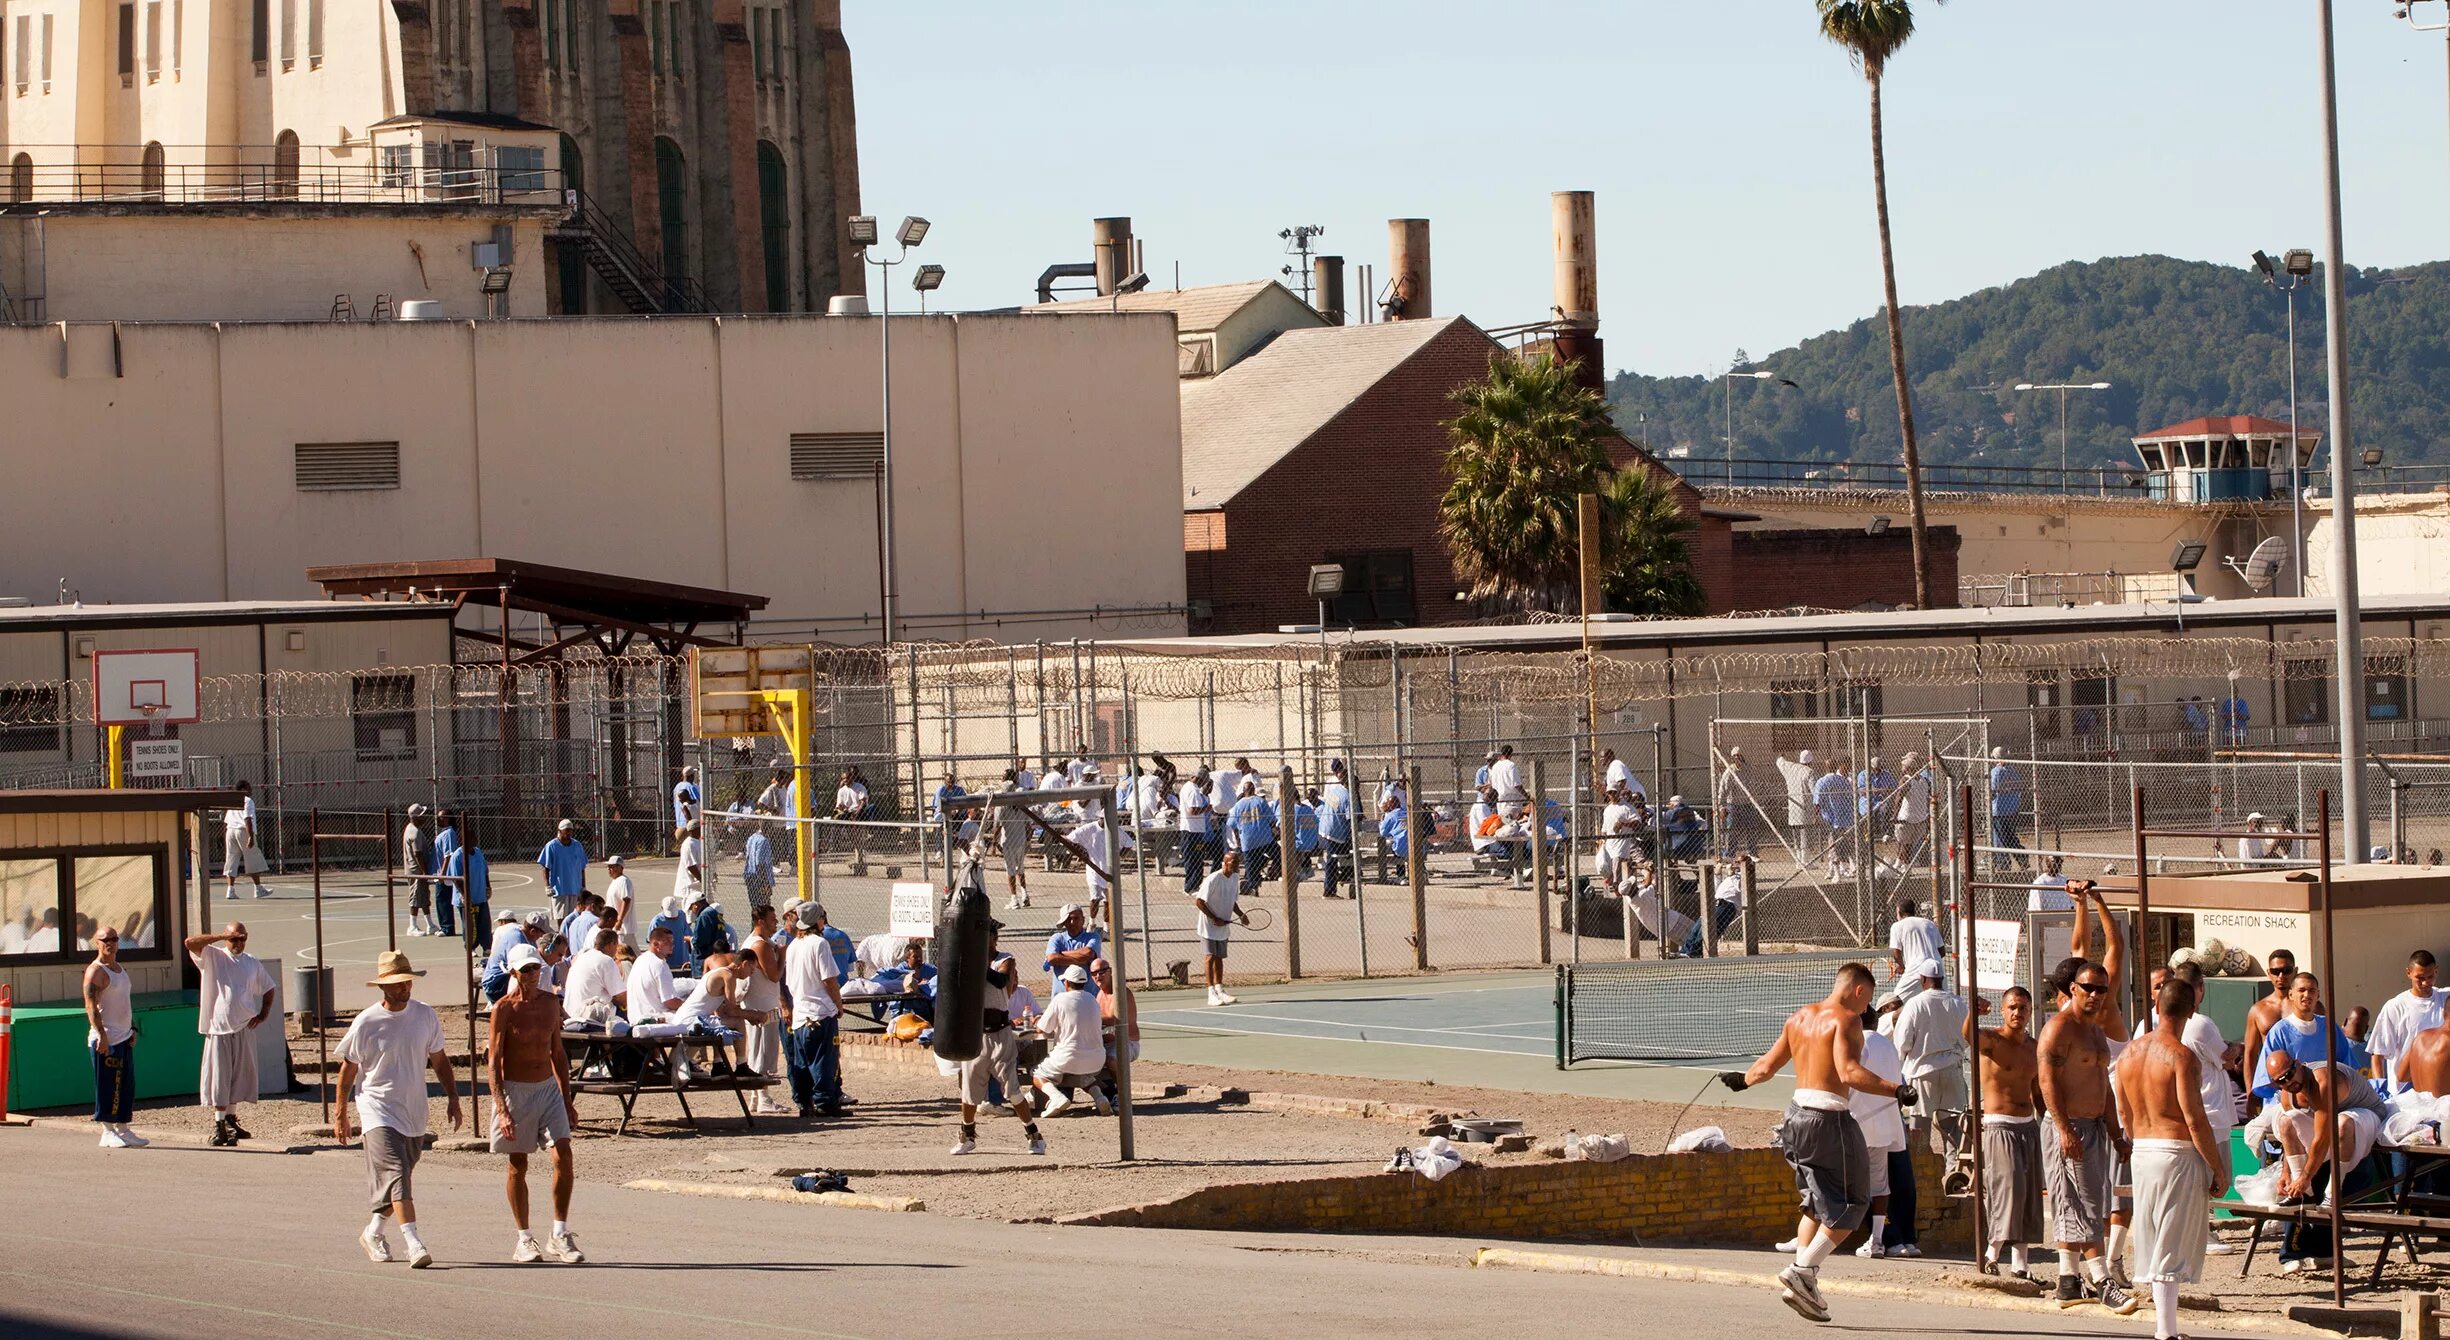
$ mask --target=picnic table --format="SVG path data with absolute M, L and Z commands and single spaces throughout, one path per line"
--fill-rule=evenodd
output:
M 2378 1233 L 2381 1238 L 2368 1287 L 2379 1287 L 2393 1246 L 2404 1245 L 2411 1264 L 2421 1264 L 2416 1239 L 2450 1237 L 2450 1197 L 2423 1189 L 2435 1175 L 2450 1169 L 2450 1148 L 2435 1144 L 2399 1145 L 2376 1143 L 2371 1157 L 2397 1156 L 2399 1170 L 2341 1203 L 2339 1218 L 2343 1237 L 2350 1230 Z M 2331 1210 L 2313 1201 L 2272 1207 L 2222 1201 L 2219 1208 L 2253 1223 L 2248 1250 L 2240 1265 L 2239 1278 L 2249 1273 L 2266 1224 L 2330 1226 Z M 2344 1256 L 2344 1242 L 2332 1243 L 2333 1256 Z
M 678 1078 L 680 1048 L 704 1043 L 687 1035 L 644 1037 L 593 1030 L 563 1030 L 564 1047 L 576 1054 L 571 1092 L 616 1097 L 623 1111 L 615 1135 L 625 1135 L 637 1102 L 650 1079 L 671 1092 L 681 1104 L 686 1124 L 695 1132 L 698 1125 L 688 1101 L 688 1092 L 732 1092 L 747 1124 L 753 1130 L 754 1120 L 746 1094 L 765 1090 L 777 1082 L 774 1077 L 753 1074 L 697 1075 L 685 1080 Z M 587 1078 L 587 1072 L 601 1064 L 603 1078 Z M 632 1071 L 626 1079 L 619 1076 L 624 1069 Z

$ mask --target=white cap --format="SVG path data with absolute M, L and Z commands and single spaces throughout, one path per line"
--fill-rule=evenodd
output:
M 2265 817 L 2260 811 L 2255 812 L 2251 812 L 2245 817 L 2248 823 L 2261 821 Z
M 540 952 L 532 945 L 522 943 L 512 947 L 507 956 L 506 963 L 508 970 L 514 974 L 527 968 L 544 966 L 544 961 Z
M 1091 981 L 1090 973 L 1086 967 L 1078 964 L 1068 966 L 1062 975 L 1062 980 L 1068 984 L 1077 985 L 1088 985 Z
M 571 830 L 575 827 L 574 822 L 566 818 L 559 821 L 557 825 L 557 831 L 567 831 Z
M 1990 756 L 1994 759 L 2004 759 L 2008 756 L 2004 745 L 1994 745 L 1990 752 Z
M 1087 909 L 1083 904 L 1075 903 L 1068 903 L 1063 906 L 1060 917 L 1061 920 L 1067 920 L 1075 914 L 1086 915 Z
M 615 868 L 625 866 L 624 857 L 618 854 L 607 856 L 603 863 L 606 867 Z
M 668 894 L 662 900 L 661 905 L 662 911 L 666 914 L 673 914 L 682 910 L 682 903 L 678 894 Z
M 1809 765 L 1815 761 L 1814 752 L 1809 748 L 1799 751 L 1798 762 L 1802 764 Z
M 1908 980 L 1944 980 L 1944 972 L 1941 964 L 1937 959 L 1924 958 L 1909 966 L 1904 976 Z

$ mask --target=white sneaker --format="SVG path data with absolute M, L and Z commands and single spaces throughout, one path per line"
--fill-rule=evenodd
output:
M 1914 1259 L 1919 1258 L 1923 1255 L 1918 1245 L 1909 1242 L 1888 1250 L 1887 1254 L 1891 1257 Z
M 1797 1251 L 1800 1245 L 1800 1240 L 1791 1238 L 1774 1245 L 1771 1250 L 1776 1253 L 1791 1256 Z
M 976 1143 L 973 1137 L 963 1136 L 949 1151 L 952 1156 L 963 1156 L 973 1154 L 976 1148 Z
M 1218 1005 L 1219 988 L 1211 984 L 1205 991 L 1205 1003 L 1210 1006 Z
M 430 1267 L 433 1261 L 433 1257 L 430 1251 L 422 1241 L 412 1239 L 407 1243 L 408 1265 L 413 1269 L 424 1269 Z
M 2226 1255 L 2235 1254 L 2238 1249 L 2233 1245 L 2222 1239 L 2216 1237 L 2208 1240 L 2205 1248 L 2207 1255 Z
M 573 1234 L 565 1231 L 552 1237 L 548 1245 L 548 1254 L 556 1261 L 566 1264 L 582 1264 L 585 1258 L 577 1243 Z
M 1217 997 L 1214 1003 L 1221 1006 L 1229 1006 L 1237 1003 L 1237 998 L 1220 987 L 1217 991 Z
M 1042 1119 L 1047 1119 L 1058 1115 L 1076 1104 L 1074 1097 L 1069 1092 L 1057 1092 L 1038 1116 Z
M 372 1225 L 361 1231 L 360 1238 L 361 1246 L 370 1261 L 377 1263 L 390 1263 L 395 1259 L 387 1241 Z
M 1092 1089 L 1091 1096 L 1098 1116 L 1113 1116 L 1115 1108 L 1113 1103 L 1102 1090 Z
M 101 1148 L 129 1148 L 127 1141 L 121 1135 L 115 1126 L 106 1125 L 102 1129 L 98 1143 Z
M 1796 1265 L 1791 1264 L 1778 1273 L 1777 1279 L 1781 1286 L 1781 1301 L 1808 1320 L 1825 1323 L 1831 1318 L 1825 1303 L 1818 1289 L 1815 1273 Z
M 235 889 L 225 889 L 223 896 L 224 901 L 233 901 L 237 899 L 237 895 Z
M 1043 1137 L 1035 1137 L 1029 1142 L 1028 1153 L 1032 1155 L 1043 1156 L 1047 1151 L 1047 1145 Z
M 533 1263 L 542 1260 L 543 1253 L 537 1241 L 530 1235 L 522 1234 L 518 1239 L 512 1258 L 513 1263 Z
M 116 1128 L 125 1147 L 138 1148 L 147 1147 L 150 1143 L 149 1139 L 137 1134 L 128 1125 L 122 1124 Z
M 271 897 L 272 893 L 270 889 L 258 884 L 255 888 L 254 897 L 258 899 L 263 899 Z
M 1882 1243 L 1876 1239 L 1869 1239 L 1855 1250 L 1855 1255 L 1863 1259 L 1882 1259 L 1888 1254 Z

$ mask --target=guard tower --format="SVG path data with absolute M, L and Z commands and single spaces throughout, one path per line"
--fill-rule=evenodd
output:
M 2250 415 L 2202 417 L 2137 436 L 2132 440 L 2146 471 L 2148 495 L 2157 502 L 2201 504 L 2243 501 L 2254 502 L 2286 497 L 2290 487 L 2290 424 Z M 2309 472 L 2321 434 L 2301 429 L 2295 433 L 2296 470 Z

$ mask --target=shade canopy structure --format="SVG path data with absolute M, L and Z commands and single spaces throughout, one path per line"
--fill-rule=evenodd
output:
M 766 596 L 710 589 L 493 557 L 471 558 L 334 565 L 309 568 L 306 575 L 330 596 L 448 602 L 456 609 L 472 605 L 537 614 L 572 632 L 549 642 L 529 642 L 507 632 L 507 616 L 492 629 L 458 629 L 460 635 L 506 649 L 516 665 L 556 657 L 573 646 L 592 642 L 608 656 L 619 656 L 639 637 L 667 655 L 688 646 L 733 646 L 738 638 L 701 635 L 702 626 L 741 624 L 769 604 Z

